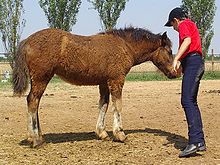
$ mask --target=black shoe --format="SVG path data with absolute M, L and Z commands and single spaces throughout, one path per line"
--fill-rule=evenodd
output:
M 186 146 L 186 147 L 179 155 L 180 159 L 182 157 L 186 157 L 190 156 L 190 155 L 195 153 L 199 151 L 206 151 L 206 146 L 204 142 L 200 142 L 202 143 L 190 144 Z

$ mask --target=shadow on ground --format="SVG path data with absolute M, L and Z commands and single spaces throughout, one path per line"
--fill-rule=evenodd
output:
M 55 143 L 53 144 L 60 143 L 70 142 L 79 141 L 84 141 L 97 139 L 95 132 L 83 132 L 75 133 L 69 132 L 71 133 L 50 133 L 43 135 L 43 137 L 46 143 Z M 126 130 L 124 131 L 126 135 L 130 134 L 139 133 L 153 134 L 155 136 L 163 136 L 167 138 L 168 143 L 162 145 L 164 145 L 174 144 L 174 147 L 177 149 L 182 149 L 186 146 L 187 142 L 187 140 L 185 137 L 178 135 L 174 133 L 167 132 L 160 129 L 156 129 L 147 128 L 143 129 L 131 130 Z M 22 140 L 19 144 L 22 145 L 27 145 L 26 142 L 26 140 Z M 108 132 L 109 136 L 113 137 L 112 136 L 112 132 Z

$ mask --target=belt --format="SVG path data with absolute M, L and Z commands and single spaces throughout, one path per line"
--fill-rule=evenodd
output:
M 197 55 L 201 56 L 202 55 L 198 52 L 192 52 L 186 55 L 188 56 L 185 57 L 190 56 L 199 56 Z

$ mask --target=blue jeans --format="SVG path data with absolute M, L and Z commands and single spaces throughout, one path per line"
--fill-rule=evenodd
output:
M 200 81 L 204 73 L 204 62 L 202 58 L 199 54 L 195 53 L 194 53 L 185 57 L 181 62 L 181 64 L 183 68 L 183 74 L 182 87 L 181 102 L 182 106 L 184 109 L 188 125 L 188 128 L 189 144 L 193 144 L 197 143 L 204 142 L 204 137 L 202 121 L 201 117 L 200 110 L 197 103 L 197 98 L 199 87 Z

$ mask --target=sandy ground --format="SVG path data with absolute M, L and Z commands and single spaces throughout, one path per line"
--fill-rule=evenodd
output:
M 29 164 L 58 165 L 87 164 L 85 165 L 103 164 L 118 165 L 122 164 L 169 165 L 220 165 L 220 80 L 214 81 L 202 81 L 198 100 L 200 105 L 204 124 L 204 128 L 207 146 L 207 151 L 202 154 L 198 154 L 190 158 L 178 158 L 179 151 L 183 149 L 187 142 L 187 126 L 184 114 L 180 104 L 180 91 L 181 81 L 133 82 L 126 82 L 123 91 L 123 109 L 122 116 L 124 129 L 129 139 L 124 143 L 98 140 L 94 133 L 98 112 L 98 87 L 79 87 L 64 83 L 54 83 L 49 85 L 42 98 L 39 111 L 41 127 L 47 143 L 43 148 L 37 149 L 32 149 L 21 144 L 26 137 L 26 112 L 27 110 L 25 97 L 18 98 L 12 97 L 12 93 L 11 89 L 2 89 L 0 92 L 0 165 L 25 165 Z M 106 117 L 106 129 L 112 137 L 112 113 L 110 108 Z

